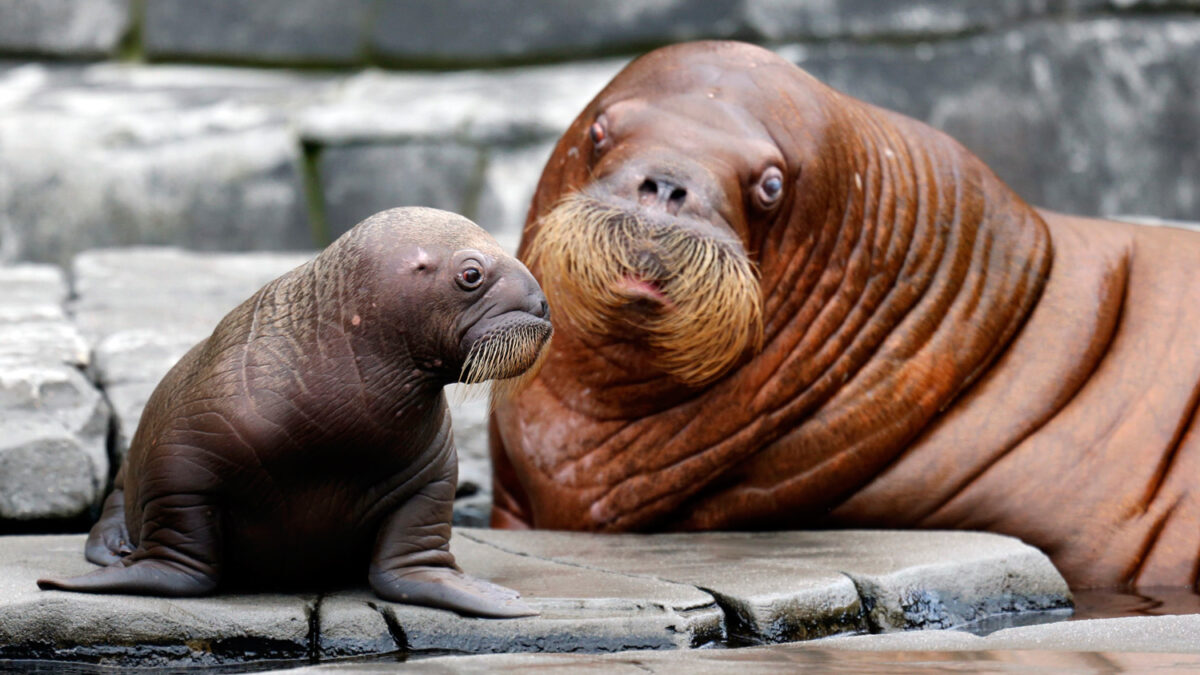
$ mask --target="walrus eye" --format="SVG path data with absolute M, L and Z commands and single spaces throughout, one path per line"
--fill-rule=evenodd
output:
M 605 128 L 603 115 L 590 126 L 589 135 L 591 141 L 596 149 L 600 149 L 607 139 L 607 133 Z
M 483 280 L 483 273 L 478 267 L 468 267 L 459 273 L 457 277 L 458 284 L 465 290 L 473 290 L 479 287 Z
M 784 185 L 782 172 L 777 167 L 769 167 L 761 176 L 755 191 L 755 194 L 760 206 L 767 208 L 774 206 L 783 194 L 783 189 Z

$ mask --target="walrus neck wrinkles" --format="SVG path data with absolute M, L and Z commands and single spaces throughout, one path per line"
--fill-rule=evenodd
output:
M 931 420 L 976 379 L 1027 318 L 1047 277 L 1052 254 L 1044 222 L 979 162 L 942 134 L 884 111 L 846 101 L 853 114 L 837 116 L 839 142 L 827 144 L 822 165 L 809 167 L 816 190 L 801 181 L 795 220 L 764 244 L 762 270 L 767 343 L 758 356 L 697 398 L 629 425 L 580 458 L 572 474 L 604 477 L 608 486 L 588 511 L 596 529 L 646 528 L 671 511 L 687 514 L 672 527 L 725 528 L 793 512 L 797 522 L 822 512 L 884 468 Z M 771 464 L 748 468 L 747 475 L 790 477 L 781 485 L 737 485 L 724 492 L 709 485 L 740 462 Z M 737 510 L 715 506 L 706 495 L 723 495 L 740 502 Z

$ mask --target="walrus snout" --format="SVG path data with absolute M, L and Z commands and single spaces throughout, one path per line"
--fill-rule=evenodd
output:
M 644 157 L 631 159 L 607 174 L 601 173 L 588 189 L 589 194 L 596 198 L 630 203 L 650 218 L 682 218 L 702 222 L 725 222 L 726 199 L 719 183 L 709 170 L 676 154 L 657 152 Z

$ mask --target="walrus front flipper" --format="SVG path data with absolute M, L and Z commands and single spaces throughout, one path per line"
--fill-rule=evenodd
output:
M 455 479 L 451 477 L 435 480 L 399 507 L 385 522 L 378 537 L 369 575 L 370 585 L 381 598 L 396 602 L 422 605 L 451 610 L 464 615 L 501 618 L 535 615 L 539 613 L 521 600 L 518 592 L 465 574 L 457 566 L 449 548 Z
M 124 491 L 116 486 L 105 502 L 100 519 L 91 529 L 85 547 L 85 556 L 88 561 L 100 565 L 111 565 L 134 551 L 127 528 L 124 505 Z M 121 485 L 119 475 L 117 485 Z
M 215 591 L 219 578 L 219 524 L 214 507 L 201 495 L 176 494 L 150 501 L 143 510 L 143 525 L 139 545 L 133 552 L 109 565 L 78 577 L 38 579 L 40 589 L 100 593 L 113 593 L 180 597 L 204 595 Z M 102 538 L 109 530 L 96 534 Z

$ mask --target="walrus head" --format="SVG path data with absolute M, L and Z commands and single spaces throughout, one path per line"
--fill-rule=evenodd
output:
M 788 201 L 799 172 L 776 142 L 771 125 L 752 104 L 759 97 L 747 95 L 761 84 L 752 76 L 720 77 L 709 67 L 673 70 L 672 77 L 649 83 L 623 76 L 596 98 L 562 140 L 569 146 L 561 166 L 549 165 L 546 174 L 576 165 L 586 165 L 586 181 L 563 191 L 568 194 L 534 223 L 525 256 L 544 282 L 552 303 L 571 324 L 589 334 L 639 343 L 652 353 L 651 363 L 682 384 L 695 387 L 715 380 L 762 345 L 763 311 L 753 234 L 769 229 Z
M 398 208 L 376 214 L 349 233 L 354 239 L 339 245 L 349 251 L 369 250 L 372 265 L 363 269 L 363 280 L 349 280 L 347 284 L 383 286 L 389 293 L 372 293 L 385 315 L 398 318 L 397 332 L 415 366 L 441 382 L 456 381 L 473 384 L 489 381 L 506 381 L 513 386 L 522 374 L 532 374 L 553 333 L 548 304 L 537 281 L 520 261 L 504 252 L 492 236 L 470 220 L 452 213 L 426 208 Z

